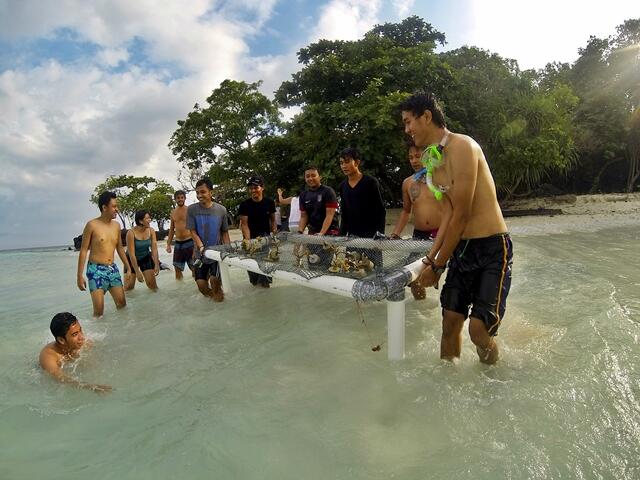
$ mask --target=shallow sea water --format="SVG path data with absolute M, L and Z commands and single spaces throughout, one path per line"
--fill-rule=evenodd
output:
M 104 319 L 92 320 L 89 294 L 75 288 L 76 253 L 59 249 L 0 252 L 0 442 L 0 478 L 193 479 L 450 479 L 640 478 L 640 228 L 636 226 L 597 232 L 514 235 L 514 279 L 499 337 L 503 359 L 494 367 L 479 365 L 466 330 L 461 361 L 455 365 L 439 361 L 440 311 L 433 289 L 425 302 L 407 302 L 406 360 L 389 363 L 385 346 L 376 354 L 351 300 L 276 281 L 270 290 L 252 288 L 243 271 L 231 270 L 234 290 L 221 305 L 201 297 L 192 281 L 176 283 L 171 272 L 160 272 L 158 294 L 138 284 L 125 310 L 118 312 L 108 297 Z M 47 327 L 54 313 L 67 310 L 75 313 L 96 346 L 69 369 L 82 380 L 114 385 L 115 391 L 105 396 L 56 384 L 40 371 L 36 361 L 40 348 L 52 339 Z M 370 336 L 376 344 L 386 339 L 386 308 L 382 302 L 363 307 Z

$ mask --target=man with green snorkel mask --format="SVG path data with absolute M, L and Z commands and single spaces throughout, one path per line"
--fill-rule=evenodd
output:
M 405 132 L 411 136 L 416 145 L 425 147 L 422 160 L 424 167 L 424 181 L 438 201 L 451 202 L 452 211 L 442 244 L 437 252 L 432 251 L 423 258 L 424 268 L 417 281 L 426 287 L 436 285 L 445 268 L 449 268 L 441 296 L 443 315 L 443 331 L 441 341 L 441 358 L 452 361 L 460 357 L 464 322 L 469 317 L 469 333 L 482 363 L 493 364 L 498 360 L 499 352 L 495 337 L 505 311 L 507 297 L 511 283 L 512 245 L 497 199 L 494 180 L 481 148 L 471 137 L 447 131 L 443 112 L 433 94 L 414 94 L 400 104 Z

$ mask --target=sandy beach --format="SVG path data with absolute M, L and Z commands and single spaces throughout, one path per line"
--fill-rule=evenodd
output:
M 569 195 L 520 200 L 508 203 L 505 209 L 511 210 L 546 209 L 559 209 L 562 213 L 558 215 L 549 215 L 512 217 L 506 219 L 510 231 L 515 234 L 536 234 L 557 233 L 571 231 L 591 231 L 609 228 L 628 226 L 640 226 L 640 192 L 626 194 L 622 193 L 574 196 Z

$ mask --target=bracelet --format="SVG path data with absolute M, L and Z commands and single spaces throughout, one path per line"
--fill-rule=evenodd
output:
M 446 269 L 446 264 L 440 267 L 438 267 L 435 263 L 435 261 L 431 259 L 427 254 L 426 256 L 421 259 L 422 263 L 426 265 L 431 267 L 431 268 L 434 273 L 439 275 L 443 273 Z

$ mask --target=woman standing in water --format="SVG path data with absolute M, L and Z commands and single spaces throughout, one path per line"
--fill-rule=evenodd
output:
M 155 230 L 150 227 L 151 217 L 147 211 L 141 210 L 135 213 L 135 226 L 127 232 L 127 255 L 130 265 L 130 271 L 125 280 L 125 290 L 132 290 L 135 286 L 136 279 L 141 282 L 145 282 L 149 289 L 156 291 L 158 287 L 155 278 L 158 274 L 160 265 L 159 261 L 156 236 Z

